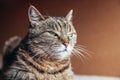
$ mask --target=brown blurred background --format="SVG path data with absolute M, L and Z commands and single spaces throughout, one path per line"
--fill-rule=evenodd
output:
M 113 76 L 117 76 L 120 77 L 120 0 L 30 0 L 32 1 L 26 0 L 0 0 L 0 52 L 2 55 L 2 48 L 4 44 L 4 41 L 8 39 L 12 36 L 17 35 L 23 37 L 24 37 L 27 32 L 28 24 L 28 18 L 27 11 L 30 4 L 30 3 L 36 7 L 42 14 L 54 16 L 65 16 L 70 9 L 74 10 L 73 22 L 76 29 L 78 33 L 78 44 L 84 45 L 92 57 L 88 60 L 87 57 L 83 59 L 83 63 L 80 59 L 73 56 L 72 59 L 73 65 L 73 69 L 76 74 L 93 75 Z

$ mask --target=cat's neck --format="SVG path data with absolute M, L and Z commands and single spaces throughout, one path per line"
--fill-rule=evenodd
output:
M 53 74 L 60 73 L 66 70 L 71 67 L 70 58 L 68 58 L 61 60 L 54 60 L 42 58 L 38 59 L 35 59 L 30 56 L 29 53 L 28 53 L 24 50 L 20 50 L 19 53 L 18 57 L 19 59 L 17 60 L 23 60 L 27 63 L 25 64 L 29 64 L 33 67 L 37 69 L 40 73 L 44 73 Z

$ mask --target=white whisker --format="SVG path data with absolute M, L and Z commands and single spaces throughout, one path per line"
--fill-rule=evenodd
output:
M 30 58 L 33 58 L 37 56 L 41 54 L 36 53 L 35 55 Z
M 74 56 L 81 60 L 82 63 L 84 63 L 83 57 L 78 54 L 75 53 L 77 52 L 73 52 L 72 51 L 73 55 L 76 55 Z
M 89 51 L 85 49 L 85 46 L 81 45 L 76 45 L 73 50 L 72 53 L 77 55 L 78 56 L 83 60 L 84 59 L 86 59 L 88 62 L 92 56 L 88 53 Z M 82 62 L 83 62 L 84 61 L 82 61 Z

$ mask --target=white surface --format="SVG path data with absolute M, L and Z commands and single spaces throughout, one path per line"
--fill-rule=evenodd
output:
M 86 76 L 78 75 L 80 76 L 76 75 L 74 78 L 74 80 L 120 80 L 120 78 L 116 77 L 109 77 L 97 76 Z

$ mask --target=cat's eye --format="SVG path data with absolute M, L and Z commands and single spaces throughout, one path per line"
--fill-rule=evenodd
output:
M 49 31 L 49 35 L 50 34 L 54 36 L 58 36 L 55 32 L 51 31 Z
M 75 37 L 76 35 L 76 33 L 71 33 L 73 34 L 69 34 L 69 37 Z

